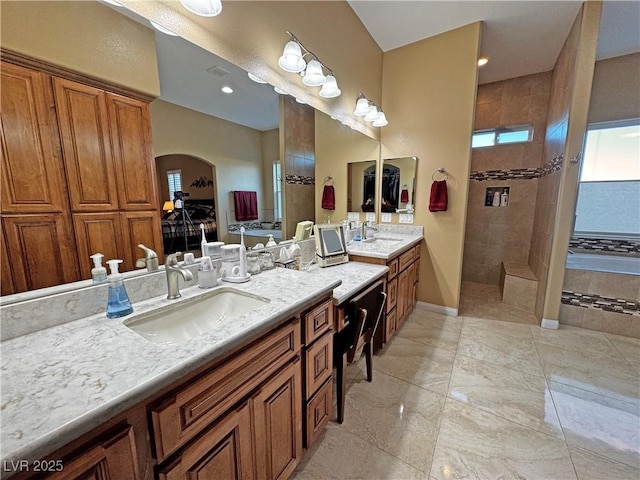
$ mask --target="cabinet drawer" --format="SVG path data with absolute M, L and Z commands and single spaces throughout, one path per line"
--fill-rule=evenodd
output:
M 305 399 L 309 399 L 327 379 L 331 377 L 333 369 L 333 336 L 330 330 L 307 349 L 304 355 L 305 361 L 306 380 Z
M 406 267 L 414 261 L 415 257 L 415 249 L 413 248 L 399 256 L 399 265 L 398 270 L 399 272 L 403 271 Z
M 200 379 L 166 397 L 150 408 L 155 446 L 159 462 L 174 451 L 203 430 L 205 426 L 217 418 L 244 397 L 276 371 L 291 360 L 300 350 L 299 322 L 295 320 L 285 325 L 273 333 L 251 345 L 241 352 L 210 371 L 203 374 Z
M 396 306 L 397 302 L 397 297 L 398 289 L 397 291 L 398 283 L 397 278 L 392 279 L 387 282 L 387 291 L 388 295 L 387 308 L 387 312 L 390 312 Z
M 345 306 L 340 308 L 335 308 L 334 313 L 335 317 L 334 326 L 334 331 L 337 332 L 341 331 L 348 325 L 349 321 L 348 317 L 346 315 Z
M 387 313 L 385 328 L 385 343 L 390 341 L 395 333 L 396 329 L 396 309 L 394 309 Z
M 303 340 L 305 345 L 309 345 L 323 334 L 333 325 L 333 300 L 329 299 L 304 315 L 304 329 Z
M 332 400 L 333 388 L 333 380 L 331 377 L 311 399 L 306 406 L 306 416 L 305 433 L 306 449 L 310 448 L 321 434 L 331 418 L 333 402 Z
M 387 265 L 389 267 L 389 271 L 387 274 L 387 278 L 389 279 L 393 278 L 397 275 L 398 271 L 398 269 L 399 259 L 397 258 L 388 262 Z

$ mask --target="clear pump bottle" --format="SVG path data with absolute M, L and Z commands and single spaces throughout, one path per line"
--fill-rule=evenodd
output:
M 122 279 L 122 274 L 119 273 L 118 266 L 123 261 L 119 259 L 114 259 L 107 262 L 111 270 L 111 274 L 107 277 L 109 282 L 108 291 L 107 316 L 109 318 L 117 318 L 125 316 L 132 313 L 133 309 Z
M 94 284 L 99 284 L 107 282 L 107 271 L 102 264 L 102 259 L 104 255 L 100 253 L 97 253 L 90 256 L 94 263 L 94 268 L 91 269 L 92 280 Z

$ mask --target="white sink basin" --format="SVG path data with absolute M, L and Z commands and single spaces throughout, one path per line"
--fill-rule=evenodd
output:
M 374 237 L 367 239 L 363 240 L 364 243 L 370 243 L 378 245 L 389 246 L 397 245 L 402 241 L 397 239 L 386 237 Z
M 191 299 L 176 303 L 165 308 L 127 319 L 122 323 L 127 327 L 152 342 L 167 345 L 181 343 L 214 330 L 222 324 L 267 304 L 271 300 L 228 288 L 221 288 L 204 295 Z

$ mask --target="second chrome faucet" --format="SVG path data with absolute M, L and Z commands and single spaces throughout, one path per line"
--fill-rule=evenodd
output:
M 177 257 L 183 254 L 181 252 L 176 252 L 166 256 L 165 263 L 165 271 L 167 279 L 167 284 L 168 292 L 167 299 L 176 299 L 181 297 L 179 289 L 179 276 L 182 276 L 184 281 L 189 281 L 194 279 L 193 273 L 188 269 L 184 267 L 180 267 L 178 264 Z

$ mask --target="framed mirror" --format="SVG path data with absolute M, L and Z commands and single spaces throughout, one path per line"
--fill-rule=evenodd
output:
M 380 201 L 382 213 L 414 213 L 414 207 L 417 164 L 418 157 L 412 157 L 392 158 L 383 160 L 382 169 L 380 176 L 381 192 L 382 197 Z
M 347 166 L 347 211 L 351 214 L 368 213 L 375 212 L 376 208 L 376 168 L 377 162 L 374 160 L 367 161 L 349 162 Z

